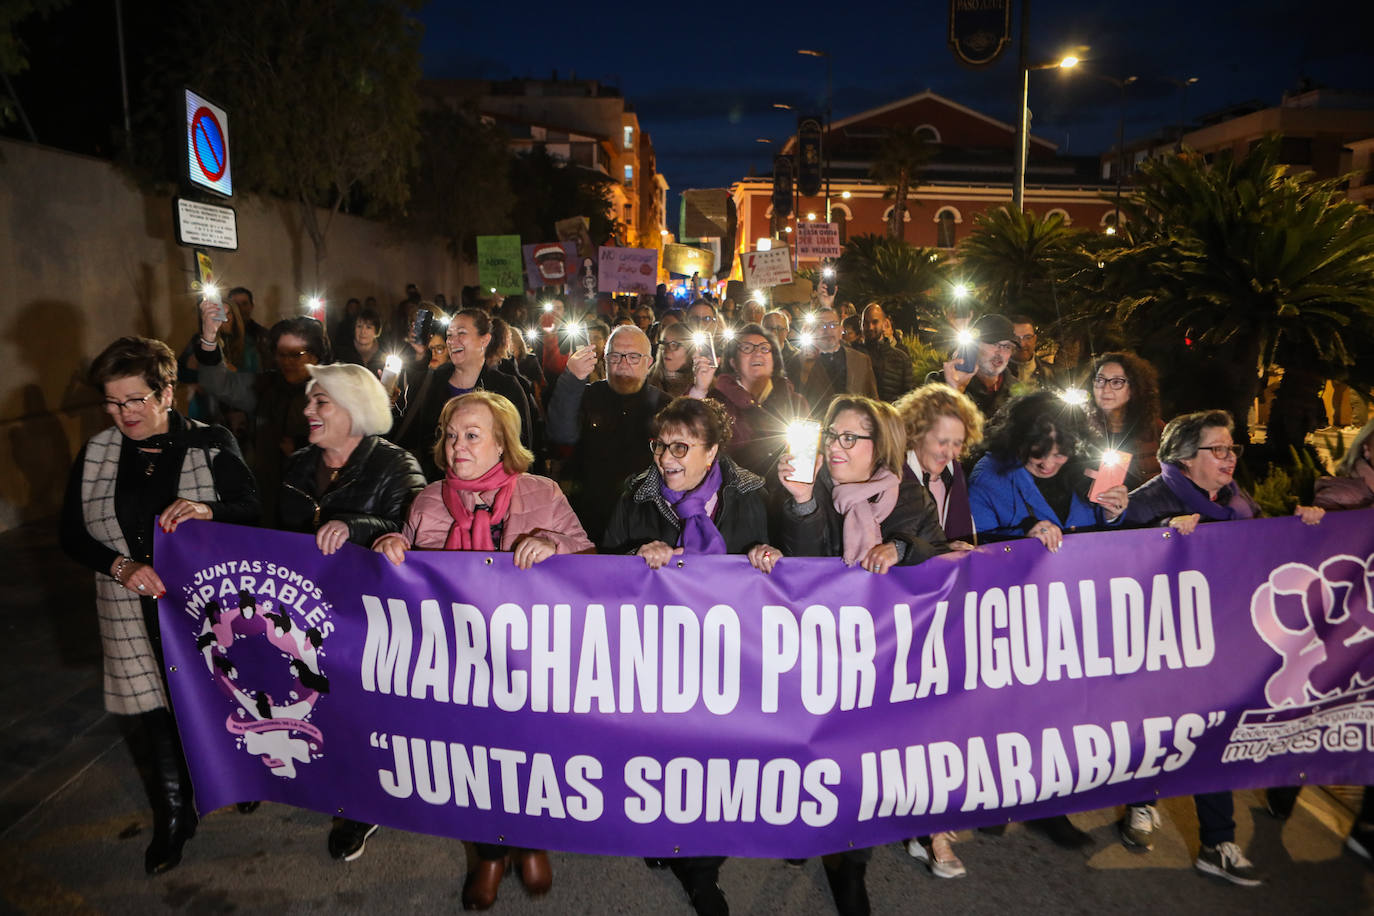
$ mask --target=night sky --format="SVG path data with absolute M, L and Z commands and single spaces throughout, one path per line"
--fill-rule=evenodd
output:
M 1014 42 L 997 64 L 980 71 L 959 66 L 947 44 L 947 1 L 826 3 L 804 0 L 782 4 L 657 4 L 614 1 L 592 4 L 432 2 L 425 9 L 424 69 L 427 77 L 548 78 L 554 70 L 619 86 L 653 139 L 659 166 L 674 192 L 693 187 L 724 187 L 749 173 L 769 174 L 772 147 L 755 141 L 767 137 L 779 144 L 794 131 L 796 113 L 773 109 L 776 102 L 822 111 L 825 93 L 825 61 L 796 54 L 798 47 L 826 50 L 833 56 L 835 120 L 928 89 L 1002 120 L 1013 123 L 1019 86 Z M 1114 144 L 1120 107 L 1118 89 L 1082 71 L 1139 79 L 1128 89 L 1127 140 L 1179 122 L 1180 94 L 1170 79 L 1199 78 L 1186 92 L 1186 121 L 1248 99 L 1274 105 L 1303 78 L 1338 88 L 1374 88 L 1368 37 L 1374 18 L 1369 0 L 1251 0 L 1246 4 L 1187 0 L 1085 2 L 1081 0 L 1033 0 L 1029 58 L 1037 63 L 1087 45 L 1079 72 L 1033 72 L 1030 93 L 1034 132 L 1075 155 L 1096 155 Z M 673 192 L 668 223 L 676 225 L 677 209 Z

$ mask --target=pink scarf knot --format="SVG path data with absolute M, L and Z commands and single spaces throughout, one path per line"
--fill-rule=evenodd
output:
M 516 481 L 520 475 L 509 473 L 499 461 L 481 477 L 471 480 L 460 480 L 449 471 L 443 485 L 442 496 L 445 506 L 454 520 L 446 540 L 445 549 L 487 551 L 496 550 L 491 534 L 491 526 L 506 519 Z M 491 506 L 478 505 L 478 493 L 495 490 L 495 496 Z
M 900 479 L 889 470 L 880 469 L 867 481 L 851 483 L 835 484 L 832 491 L 833 506 L 843 517 L 843 557 L 846 564 L 852 567 L 861 562 L 872 548 L 882 543 L 881 522 L 887 518 L 896 506 Z

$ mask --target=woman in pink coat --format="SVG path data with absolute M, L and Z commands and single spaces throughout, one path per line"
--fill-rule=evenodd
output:
M 520 442 L 521 419 L 507 398 L 478 389 L 448 401 L 441 412 L 435 454 L 437 465 L 446 472 L 445 479 L 430 484 L 413 500 L 403 532 L 381 536 L 372 546 L 399 566 L 411 548 L 512 552 L 515 565 L 524 570 L 554 555 L 593 551 L 593 545 L 556 482 L 526 472 L 534 457 Z M 514 860 L 526 890 L 535 896 L 549 891 L 552 883 L 551 865 L 545 852 L 476 842 L 478 862 L 467 874 L 462 895 L 465 909 L 486 909 L 493 905 L 509 860 Z

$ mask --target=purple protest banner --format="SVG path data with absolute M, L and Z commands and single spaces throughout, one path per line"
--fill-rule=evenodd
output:
M 323 558 L 310 537 L 196 521 L 156 538 L 156 566 L 168 589 L 159 609 L 173 703 L 202 811 L 245 799 L 272 800 L 399 828 L 468 839 L 602 854 L 808 856 L 928 833 L 1206 791 L 1308 782 L 1359 784 L 1374 781 L 1374 511 L 1331 514 L 1316 528 L 1291 518 L 1205 525 L 1188 537 L 1160 529 L 1069 536 L 1057 555 L 1031 540 L 995 545 L 877 576 L 825 559 L 786 559 L 767 577 L 738 557 L 687 557 L 657 572 L 630 556 L 555 557 L 523 572 L 508 554 L 411 552 L 401 568 L 354 546 Z

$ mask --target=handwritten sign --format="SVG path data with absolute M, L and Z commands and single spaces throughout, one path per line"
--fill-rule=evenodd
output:
M 517 295 L 524 292 L 521 241 L 519 235 L 477 236 L 477 244 L 479 285 L 485 289 L 493 288 L 502 295 Z
M 799 260 L 818 260 L 824 258 L 839 258 L 842 253 L 839 237 L 838 224 L 823 222 L 804 222 L 797 227 L 797 247 Z
M 653 294 L 657 283 L 658 255 L 657 249 L 648 249 L 604 246 L 599 248 L 598 265 L 599 292 Z

